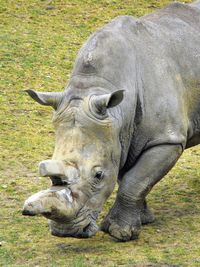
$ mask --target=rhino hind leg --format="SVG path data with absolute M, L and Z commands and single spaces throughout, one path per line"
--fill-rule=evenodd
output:
M 126 173 L 122 179 L 119 188 L 115 202 L 113 206 L 104 220 L 101 226 L 101 230 L 108 233 L 118 241 L 127 241 L 137 239 L 140 232 L 141 225 L 152 222 L 154 218 L 147 205 L 145 198 L 152 188 L 174 165 L 182 153 L 182 146 L 180 145 L 168 144 L 170 145 L 162 145 L 151 148 L 143 153 L 135 166 Z

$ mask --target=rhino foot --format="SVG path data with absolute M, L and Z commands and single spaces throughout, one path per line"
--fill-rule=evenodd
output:
M 140 215 L 141 221 L 142 224 L 146 224 L 154 222 L 155 218 L 154 214 L 152 212 L 147 205 L 146 201 L 144 201 L 144 205 Z
M 146 200 L 140 201 L 136 204 L 136 203 L 127 207 L 123 205 L 123 207 L 121 202 L 116 199 L 116 200 L 113 206 L 104 220 L 101 225 L 101 230 L 109 234 L 116 239 L 120 241 L 127 241 L 137 239 L 139 235 L 141 225 L 143 224 L 152 223 L 154 220 L 154 216 L 153 214 L 148 207 Z
M 124 221 L 114 220 L 110 218 L 106 217 L 101 226 L 101 230 L 107 233 L 111 236 L 118 241 L 124 242 L 137 239 L 139 235 L 140 229 L 140 221 L 139 223 L 135 223 L 131 225 Z
M 139 235 L 141 224 L 140 211 L 139 209 L 135 207 L 135 209 L 128 207 L 130 208 L 122 208 L 122 207 L 117 200 L 113 206 L 104 220 L 101 225 L 101 230 L 109 234 L 117 240 L 123 242 L 137 239 Z
M 140 205 L 134 205 L 134 207 L 130 208 L 121 207 L 119 201 L 118 203 L 117 199 L 115 203 L 104 220 L 101 225 L 101 230 L 109 234 L 113 237 L 119 241 L 127 241 L 137 239 L 139 235 L 141 225 L 143 224 L 152 223 L 154 220 L 154 216 L 153 214 L 148 207 L 146 201 L 140 202 Z

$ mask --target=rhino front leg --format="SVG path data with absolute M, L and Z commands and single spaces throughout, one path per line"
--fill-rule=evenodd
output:
M 115 202 L 102 224 L 102 230 L 108 233 L 113 237 L 121 241 L 127 241 L 138 238 L 141 224 L 149 222 L 153 219 L 152 215 L 148 209 L 145 202 L 145 198 L 152 188 L 174 165 L 182 153 L 183 149 L 181 145 L 168 144 L 170 145 L 162 145 L 156 146 L 144 151 L 134 167 L 127 172 L 122 179 L 119 188 Z

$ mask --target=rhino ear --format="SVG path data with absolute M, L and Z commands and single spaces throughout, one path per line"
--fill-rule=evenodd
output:
M 91 104 L 92 108 L 96 113 L 100 114 L 105 115 L 107 109 L 110 108 L 114 107 L 121 103 L 122 99 L 123 101 L 124 94 L 124 90 L 120 90 L 113 92 L 114 93 L 99 95 L 93 95 L 91 99 Z
M 55 109 L 56 109 L 59 103 L 60 103 L 64 93 L 62 92 L 37 92 L 33 90 L 29 89 L 27 90 L 25 90 L 32 98 L 40 104 L 43 105 L 51 106 Z
M 119 104 L 120 104 L 123 99 L 124 95 L 124 90 L 119 90 L 117 91 L 116 91 L 110 94 L 106 95 L 105 96 L 106 101 L 105 103 L 107 108 L 111 108 L 118 105 Z

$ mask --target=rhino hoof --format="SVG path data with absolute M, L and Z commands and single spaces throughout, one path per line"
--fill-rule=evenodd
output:
M 107 220 L 105 220 L 101 226 L 101 230 L 107 233 L 117 241 L 125 242 L 128 241 L 138 239 L 139 234 L 140 230 L 140 227 L 136 226 L 132 226 L 127 224 L 122 226 L 121 227 L 118 223 L 111 219 Z
M 151 223 L 155 221 L 155 217 L 153 213 L 149 210 L 144 211 L 146 212 L 141 213 L 141 220 L 142 224 L 147 224 Z

